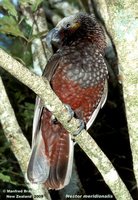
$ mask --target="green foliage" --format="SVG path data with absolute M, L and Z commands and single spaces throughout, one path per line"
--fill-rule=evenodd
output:
M 17 36 L 22 37 L 26 39 L 24 36 L 23 32 L 20 30 L 18 20 L 18 15 L 17 11 L 15 7 L 11 2 L 10 0 L 2 0 L 0 3 L 0 7 L 6 12 L 7 12 L 7 16 L 5 12 L 5 15 L 4 16 L 0 18 L 0 33 L 13 35 L 13 36 L 17 37 L 19 37 Z
M 1 126 L 0 128 L 0 185 L 2 181 L 3 182 L 7 184 L 11 184 L 13 185 L 20 186 L 22 184 L 23 176 L 19 169 L 19 167 L 15 158 L 11 152 L 10 149 L 10 144 L 6 139 L 2 131 Z M 17 174 L 16 171 L 18 171 L 19 172 Z M 18 167 L 18 170 L 17 169 Z
M 2 2 L 0 2 L 0 6 L 4 8 L 2 9 L 5 9 L 8 13 L 10 15 L 16 18 L 17 19 L 18 19 L 18 15 L 16 10 L 13 4 L 8 0 L 2 0 Z
M 32 27 L 27 24 L 24 16 L 19 12 L 18 7 L 16 9 L 13 3 L 9 0 L 4 0 L 0 2 L 0 6 L 3 17 L 0 18 L 0 46 L 8 51 L 14 58 L 18 60 L 30 69 L 32 67 L 32 64 L 31 41 L 34 36 L 32 34 Z M 26 137 L 31 141 L 32 123 L 33 119 L 34 107 L 34 102 L 35 96 L 33 92 L 32 92 L 9 74 L 4 71 L 5 70 L 0 69 L 0 74 L 3 80 L 12 106 L 15 112 L 18 122 Z M 24 186 L 23 176 L 17 161 L 10 149 L 10 143 L 6 139 L 3 133 L 1 125 L 0 127 L 0 185 L 7 188 L 11 187 L 15 188 L 16 187 Z M 35 3 L 26 0 L 20 2 L 28 3 L 29 7 L 31 8 L 31 12 L 37 11 L 36 10 L 42 1 L 42 0 L 35 1 Z M 38 35 L 34 37 L 39 37 Z
M 12 42 L 11 46 L 8 49 L 14 58 L 18 60 L 27 67 L 30 68 L 32 67 L 32 58 L 31 47 L 31 43 L 27 43 L 29 42 L 22 40 L 24 39 L 17 37 L 19 38 L 15 38 Z
M 34 111 L 34 103 L 25 102 L 24 104 L 19 107 L 20 113 L 20 118 L 21 116 L 23 120 L 24 118 L 24 122 L 25 126 L 24 125 L 25 130 L 28 130 L 30 126 L 31 128 L 32 126 L 33 117 Z
M 15 36 L 19 36 L 24 38 L 24 36 L 22 32 L 20 31 L 17 21 L 11 16 L 5 16 L 1 18 L 0 19 L 0 32 L 4 34 L 10 34 Z
M 2 173 L 0 173 L 0 180 L 2 180 L 4 182 L 10 183 L 14 185 L 17 185 L 17 182 L 11 180 L 11 177 L 7 175 L 5 175 Z

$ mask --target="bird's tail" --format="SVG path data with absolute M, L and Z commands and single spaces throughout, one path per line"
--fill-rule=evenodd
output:
M 73 155 L 73 142 L 71 139 L 70 135 L 68 133 L 60 123 L 53 117 L 51 112 L 49 112 L 46 108 L 42 108 L 44 109 L 41 109 L 41 115 L 39 114 L 40 118 L 39 120 L 35 120 L 40 123 L 39 127 L 37 124 L 37 131 L 33 137 L 33 144 L 31 158 L 28 167 L 28 172 L 27 172 L 29 180 L 36 183 L 44 183 L 47 188 L 50 189 L 56 189 L 56 190 L 60 189 L 64 187 L 69 183 L 72 171 Z

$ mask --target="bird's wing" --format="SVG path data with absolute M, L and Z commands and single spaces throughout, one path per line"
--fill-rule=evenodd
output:
M 33 122 L 32 137 L 32 148 L 34 145 L 36 140 L 37 134 L 39 131 L 40 127 L 40 123 L 38 122 L 40 122 L 40 118 L 42 113 L 42 109 L 43 109 L 41 102 L 41 100 L 37 95 L 35 105 L 34 115 Z
M 36 98 L 36 103 L 34 115 L 33 125 L 32 148 L 32 152 L 28 168 L 27 174 L 30 181 L 38 183 L 44 183 L 49 188 L 56 189 L 60 189 L 66 185 L 67 185 L 70 179 L 71 174 L 72 170 L 73 154 L 73 143 L 69 134 L 63 128 L 60 123 L 54 123 L 54 119 L 52 114 L 45 108 L 43 106 L 39 97 Z M 55 54 L 50 60 L 47 65 L 43 75 L 50 81 L 51 78 L 55 70 L 59 63 L 60 59 L 59 54 Z
M 32 139 L 32 147 L 34 146 L 36 138 L 40 128 L 40 120 L 43 108 L 43 105 L 40 98 L 37 95 L 35 105 L 34 115 L 33 122 Z M 55 70 L 59 63 L 61 58 L 60 56 L 61 55 L 57 53 L 53 55 L 48 62 L 43 73 L 43 76 L 47 78 L 48 81 L 50 81 L 52 76 L 53 75 Z
M 92 125 L 99 112 L 99 111 L 104 105 L 106 101 L 108 93 L 108 83 L 106 79 L 105 81 L 104 90 L 100 101 L 98 105 L 92 114 L 89 120 L 86 125 L 86 129 L 88 130 Z
M 89 120 L 86 125 L 86 129 L 88 130 L 92 125 L 99 112 L 99 111 L 104 105 L 106 101 L 108 93 L 108 82 L 107 80 L 108 76 L 108 72 L 107 65 L 103 56 L 98 49 L 94 47 L 93 50 L 94 51 L 89 51 L 89 60 L 88 65 L 90 61 L 91 62 L 93 67 L 92 74 L 92 79 L 94 82 L 94 83 L 98 84 L 99 82 L 103 82 L 103 89 L 102 93 L 99 97 L 100 99 L 98 104 L 91 116 Z M 93 71 L 94 69 L 98 69 L 94 71 Z
M 62 59 L 62 58 L 59 52 L 57 50 L 57 53 L 56 53 L 51 57 L 46 66 L 43 73 L 43 76 L 47 78 L 48 81 L 50 81 L 54 73 L 54 72 Z

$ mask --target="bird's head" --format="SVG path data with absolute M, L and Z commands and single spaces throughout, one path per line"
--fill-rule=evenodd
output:
M 94 16 L 91 16 L 85 13 L 77 13 L 75 14 L 64 18 L 58 23 L 56 27 L 49 32 L 47 36 L 47 43 L 51 43 L 55 46 L 60 46 L 72 43 L 72 42 L 77 40 L 79 38 L 85 37 L 88 33 L 89 32 L 93 30 L 96 24 L 96 21 Z

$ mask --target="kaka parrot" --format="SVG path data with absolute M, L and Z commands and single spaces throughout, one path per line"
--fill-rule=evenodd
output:
M 52 88 L 63 103 L 69 105 L 74 112 L 75 117 L 83 121 L 86 125 L 87 131 L 94 121 L 100 109 L 105 103 L 107 96 L 107 83 L 108 73 L 106 64 L 104 58 L 104 53 L 106 46 L 105 38 L 103 30 L 93 15 L 89 15 L 85 13 L 76 13 L 78 14 L 63 18 L 51 32 L 48 35 L 52 43 L 57 49 L 56 53 L 51 57 L 47 64 L 43 74 L 49 81 Z M 28 168 L 27 174 L 30 181 L 36 183 L 44 183 L 48 189 L 60 189 L 64 187 L 69 183 L 72 171 L 73 155 L 73 142 L 70 135 L 63 126 L 52 114 L 48 109 L 44 107 L 39 97 L 37 97 L 33 125 L 32 152 Z

